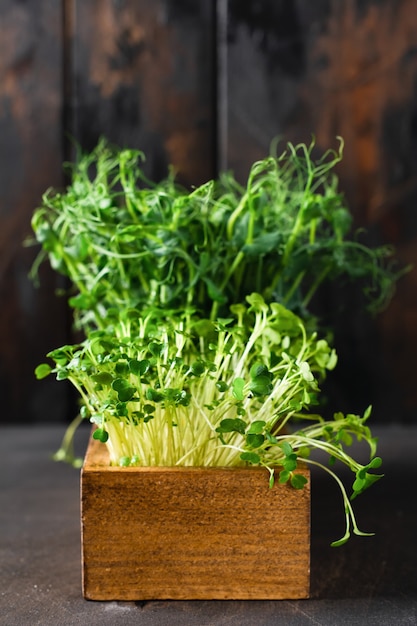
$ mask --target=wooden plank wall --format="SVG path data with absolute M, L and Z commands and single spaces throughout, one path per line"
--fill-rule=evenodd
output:
M 4 401 L 0 421 L 7 423 L 67 420 L 74 408 L 69 389 L 62 383 L 34 381 L 33 369 L 48 350 L 71 339 L 70 318 L 63 301 L 55 296 L 61 280 L 45 267 L 38 290 L 26 279 L 35 251 L 20 244 L 30 232 L 30 216 L 46 187 L 64 185 L 61 162 L 72 157 L 71 135 L 86 149 L 92 148 L 102 134 L 117 143 L 146 151 L 148 174 L 156 179 L 165 173 L 168 163 L 173 163 L 182 182 L 195 185 L 214 176 L 219 169 L 231 168 L 243 181 L 252 162 L 268 154 L 272 138 L 308 142 L 314 133 L 320 151 L 335 145 L 336 134 L 345 138 L 345 157 L 337 172 L 358 226 L 369 228 L 369 242 L 396 244 L 400 261 L 417 265 L 417 215 L 417 14 L 414 0 L 267 0 L 256 2 L 233 0 L 36 0 L 27 2 L 0 0 L 0 390 Z M 417 346 L 416 272 L 410 274 L 400 282 L 395 300 L 387 311 L 374 320 L 364 315 L 355 294 L 343 305 L 337 288 L 328 291 L 318 304 L 324 312 L 330 308 L 338 310 L 336 337 L 341 362 L 326 390 L 337 408 L 361 411 L 372 401 L 376 421 L 413 421 L 417 407 L 414 358 Z
M 369 229 L 368 243 L 395 243 L 401 263 L 417 265 L 417 212 L 417 13 L 414 0 L 317 0 L 245 2 L 226 0 L 228 18 L 226 86 L 224 90 L 223 127 L 227 128 L 227 141 L 223 142 L 222 163 L 244 175 L 252 161 L 268 153 L 272 137 L 308 142 L 313 133 L 321 151 L 335 144 L 335 137 L 340 134 L 345 140 L 344 160 L 338 170 L 341 185 L 355 217 L 355 226 Z M 361 411 L 368 401 L 374 405 L 374 419 L 415 421 L 417 402 L 416 372 L 413 363 L 417 340 L 417 275 L 415 271 L 400 282 L 395 299 L 387 311 L 375 320 L 363 315 L 355 294 L 342 311 L 340 294 L 337 289 L 326 292 L 320 311 L 330 308 L 338 310 L 336 338 L 340 358 L 338 367 L 328 382 L 330 401 L 345 410 Z
M 41 288 L 35 290 L 27 278 L 33 259 L 33 250 L 23 248 L 22 242 L 30 232 L 30 216 L 42 193 L 49 185 L 62 185 L 62 112 L 63 104 L 62 81 L 62 7 L 53 0 L 34 0 L 29 3 L 1 0 L 0 7 L 0 265 L 0 387 L 2 400 L 1 421 L 17 423 L 28 420 L 63 419 L 67 404 L 67 389 L 58 389 L 53 379 L 40 386 L 34 379 L 33 370 L 42 354 L 65 341 L 68 328 L 68 317 L 63 301 L 54 298 L 54 292 L 61 280 L 45 267 L 42 272 Z

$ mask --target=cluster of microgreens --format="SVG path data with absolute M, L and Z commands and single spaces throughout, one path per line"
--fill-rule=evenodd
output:
M 43 205 L 35 211 L 31 224 L 43 249 L 33 270 L 47 255 L 53 268 L 69 277 L 76 291 L 69 300 L 82 327 L 101 327 L 108 308 L 144 307 L 193 308 L 212 320 L 221 315 L 228 317 L 229 305 L 244 302 L 247 294 L 258 292 L 267 302 L 278 301 L 305 317 L 312 298 L 326 279 L 350 278 L 362 284 L 371 309 L 378 310 L 389 301 L 394 283 L 400 274 L 392 265 L 392 249 L 388 246 L 371 248 L 348 236 L 353 221 L 338 189 L 338 181 L 332 170 L 342 157 L 342 144 L 339 152 L 329 151 L 315 162 L 312 156 L 313 146 L 289 146 L 280 158 L 269 157 L 252 165 L 246 187 L 242 187 L 229 172 L 189 192 L 178 185 L 172 175 L 156 184 L 147 180 L 140 165 L 143 154 L 134 150 L 117 150 L 102 141 L 91 154 L 81 155 L 74 165 L 68 165 L 73 181 L 63 194 L 51 189 L 43 196 Z
M 364 281 L 371 307 L 387 303 L 397 276 L 390 265 L 391 251 L 385 247 L 371 249 L 347 237 L 351 219 L 337 190 L 337 180 L 331 172 L 343 153 L 330 151 L 317 161 L 312 158 L 313 145 L 288 146 L 281 158 L 270 157 L 253 165 L 245 189 L 228 173 L 189 192 L 178 186 L 172 176 L 155 185 L 146 179 L 140 166 L 141 152 L 112 148 L 103 140 L 91 154 L 81 155 L 72 169 L 72 182 L 65 192 L 48 191 L 33 217 L 33 228 L 42 249 L 33 271 L 47 255 L 53 268 L 69 277 L 73 292 L 69 295 L 76 322 L 86 337 L 80 344 L 64 346 L 48 354 L 55 365 L 41 364 L 35 372 L 40 379 L 54 372 L 59 380 L 69 380 L 78 391 L 83 402 L 78 420 L 88 419 L 97 426 L 92 436 L 108 445 L 111 462 L 122 466 L 173 465 L 215 466 L 260 465 L 268 469 L 271 488 L 276 480 L 302 489 L 306 479 L 296 471 L 299 462 L 319 466 L 334 477 L 342 492 L 346 517 L 346 533 L 331 545 L 341 545 L 349 538 L 351 525 L 355 534 L 363 534 L 357 526 L 350 500 L 381 477 L 371 472 L 382 463 L 376 455 L 376 442 L 366 424 L 370 409 L 362 416 L 337 414 L 328 422 L 310 408 L 318 404 L 319 384 L 336 364 L 336 353 L 314 326 L 307 307 L 323 280 L 345 275 Z M 344 450 L 352 443 L 353 436 L 370 444 L 370 462 L 362 466 Z M 333 466 L 338 460 L 355 474 L 351 499 Z M 57 457 L 68 459 L 74 425 Z M 311 458 L 314 451 L 324 452 L 329 457 L 329 466 Z

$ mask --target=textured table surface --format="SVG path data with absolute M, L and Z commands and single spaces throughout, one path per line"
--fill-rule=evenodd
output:
M 79 472 L 65 465 L 52 462 L 49 455 L 58 447 L 63 431 L 62 426 L 39 426 L 35 427 L 2 427 L 0 441 L 0 623 L 6 626 L 25 625 L 138 625 L 248 626 L 282 624 L 286 626 L 299 625 L 357 626 L 417 624 L 417 428 L 391 426 L 375 428 L 375 434 L 379 436 L 379 454 L 383 457 L 385 477 L 371 488 L 368 493 L 355 501 L 359 526 L 377 532 L 373 538 L 354 538 L 343 548 L 329 548 L 330 541 L 339 537 L 343 529 L 343 517 L 339 493 L 327 476 L 313 472 L 312 487 L 311 599 L 302 601 L 155 601 L 143 603 L 93 602 L 84 600 L 81 595 L 79 497 Z M 87 429 L 80 429 L 77 442 L 80 452 L 84 451 L 89 433 Z

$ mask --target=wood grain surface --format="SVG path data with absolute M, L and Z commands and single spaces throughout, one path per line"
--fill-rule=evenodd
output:
M 291 599 L 308 597 L 310 568 L 310 484 L 300 491 L 279 483 L 269 490 L 267 470 L 256 468 L 127 468 L 110 467 L 102 444 L 91 439 L 82 472 L 81 485 L 83 576 L 83 592 L 86 599 L 101 600 L 199 599 Z M 308 469 L 301 472 L 309 478 Z

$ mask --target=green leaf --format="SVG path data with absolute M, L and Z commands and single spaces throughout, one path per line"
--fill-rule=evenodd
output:
M 264 299 L 261 294 L 254 292 L 247 296 L 246 297 L 246 301 L 251 305 L 251 309 L 261 312 L 266 312 L 268 309 L 268 305 L 266 304 Z
M 83 419 L 88 419 L 90 416 L 90 412 L 86 405 L 84 403 L 80 408 L 80 417 Z
M 285 484 L 290 479 L 291 473 L 290 471 L 283 469 L 285 470 L 281 470 L 279 474 L 279 483 L 281 484 Z
M 148 388 L 146 391 L 146 398 L 151 401 L 154 402 L 158 403 L 164 400 L 164 395 L 163 393 L 152 388 Z
M 96 440 L 98 440 L 103 443 L 106 443 L 108 439 L 108 434 L 106 430 L 102 428 L 97 428 L 93 433 L 92 437 Z
M 234 380 L 232 386 L 232 391 L 233 395 L 237 400 L 242 401 L 244 398 L 243 390 L 245 383 L 244 379 L 239 377 L 235 379 Z
M 356 473 L 356 478 L 353 484 L 353 493 L 350 500 L 352 500 L 358 495 L 371 486 L 380 479 L 384 475 L 372 474 L 367 471 L 370 469 L 375 469 L 379 468 L 382 464 L 382 459 L 379 457 L 374 457 L 367 465 L 360 468 Z
M 147 359 L 139 360 L 135 359 L 131 359 L 128 363 L 129 368 L 131 373 L 137 376 L 141 376 L 145 375 L 148 371 L 150 366 L 150 361 Z
M 192 329 L 198 336 L 205 337 L 209 337 L 213 332 L 214 328 L 214 324 L 210 320 L 204 319 L 199 319 L 193 323 Z M 216 349 L 216 346 L 214 346 L 210 349 Z
M 273 386 L 269 377 L 265 376 L 258 376 L 251 380 L 248 386 L 249 390 L 256 396 L 264 396 L 269 394 L 272 392 Z
M 255 421 L 251 423 L 247 432 L 249 434 L 255 434 L 262 433 L 266 424 L 266 422 L 262 420 L 255 420 Z
M 206 369 L 206 367 L 203 361 L 197 361 L 193 363 L 192 363 L 190 367 L 192 374 L 198 377 L 199 377 L 203 374 Z
M 246 462 L 248 462 L 255 465 L 260 463 L 261 459 L 259 455 L 255 453 L 251 452 L 244 452 L 240 454 L 240 459 Z
M 309 363 L 305 361 L 299 364 L 300 370 L 305 381 L 310 382 L 314 381 L 314 376 L 311 371 Z
M 112 387 L 118 394 L 119 401 L 124 402 L 131 400 L 134 396 L 136 392 L 136 388 L 131 385 L 126 379 L 121 378 L 117 378 L 112 382 Z
M 368 469 L 374 469 L 379 468 L 382 464 L 382 458 L 378 457 L 374 457 L 367 466 Z
M 343 428 L 341 428 L 336 435 L 335 440 L 337 442 L 343 442 L 344 444 L 348 446 L 352 445 L 353 441 L 352 436 Z
M 84 294 L 79 294 L 68 299 L 69 304 L 72 308 L 87 311 L 93 307 L 93 303 L 94 301 L 92 297 L 88 295 Z
M 59 382 L 60 381 L 68 379 L 69 375 L 69 372 L 67 368 L 61 368 L 57 371 L 56 378 Z
M 211 300 L 215 302 L 224 303 L 228 300 L 226 297 L 212 280 L 206 277 L 203 277 L 204 282 L 206 283 L 208 294 Z
M 222 433 L 226 433 L 237 432 L 243 435 L 245 432 L 247 426 L 246 422 L 238 418 L 226 418 L 220 422 L 220 426 L 216 428 L 216 432 Z
M 163 343 L 153 341 L 149 343 L 148 348 L 151 354 L 155 357 L 161 357 L 164 351 L 165 347 Z
M 101 372 L 97 374 L 96 374 L 91 377 L 93 381 L 98 383 L 102 385 L 110 386 L 111 385 L 113 381 L 113 377 L 110 373 L 106 372 Z
M 118 402 L 115 407 L 116 413 L 118 417 L 127 417 L 129 413 L 128 408 L 126 402 Z
M 272 444 L 278 444 L 278 439 L 269 432 L 267 431 L 265 431 L 265 436 L 268 441 Z
M 274 250 L 278 244 L 281 238 L 281 233 L 272 232 L 274 233 L 266 233 L 257 237 L 252 243 L 243 245 L 243 252 L 249 256 L 253 256 L 257 257 L 266 253 Z
M 361 492 L 364 488 L 366 484 L 366 478 L 356 478 L 353 484 L 353 490 L 359 492 Z
M 229 385 L 225 382 L 220 380 L 221 381 L 217 381 L 215 385 L 219 392 L 220 391 L 222 393 L 228 390 L 229 389 Z
M 126 376 L 129 372 L 129 366 L 127 362 L 123 360 L 116 363 L 115 368 L 115 372 L 120 376 Z
M 235 321 L 233 318 L 218 318 L 215 326 L 218 330 L 223 331 L 228 331 L 228 327 Z
M 262 376 L 266 377 L 271 378 L 271 375 L 267 367 L 262 363 L 255 363 L 250 369 L 250 375 L 252 379 L 257 379 L 257 378 Z
M 282 304 L 277 302 L 272 302 L 270 305 L 271 310 L 277 321 L 277 329 L 281 335 L 288 335 L 287 342 L 291 337 L 299 335 L 301 322 L 300 318 L 296 315 L 288 308 Z
M 127 319 L 132 320 L 140 320 L 141 318 L 141 311 L 135 308 L 129 308 L 126 313 Z
M 61 365 L 63 366 L 67 364 L 71 359 L 74 346 L 64 346 L 64 347 L 54 350 L 48 353 L 47 356 L 54 360 L 57 365 Z
M 283 462 L 283 467 L 288 471 L 292 471 L 296 469 L 297 465 L 297 456 L 294 454 L 293 454 L 286 456 L 286 457 Z
M 296 489 L 301 489 L 307 484 L 308 480 L 304 475 L 296 473 L 293 473 L 290 480 L 292 487 Z
M 246 443 L 248 447 L 254 448 L 258 448 L 264 444 L 265 438 L 263 434 L 247 434 L 246 437 Z
M 38 380 L 45 378 L 51 373 L 52 369 L 49 364 L 43 363 L 39 365 L 38 365 L 35 370 L 35 375 Z
M 281 448 L 285 456 L 287 456 L 287 457 L 293 454 L 293 450 L 291 446 L 288 441 L 283 441 L 280 445 Z
M 113 381 L 112 385 L 112 388 L 116 391 L 118 392 L 124 390 L 125 388 L 130 386 L 130 385 L 127 380 L 126 380 L 122 378 L 117 378 Z

